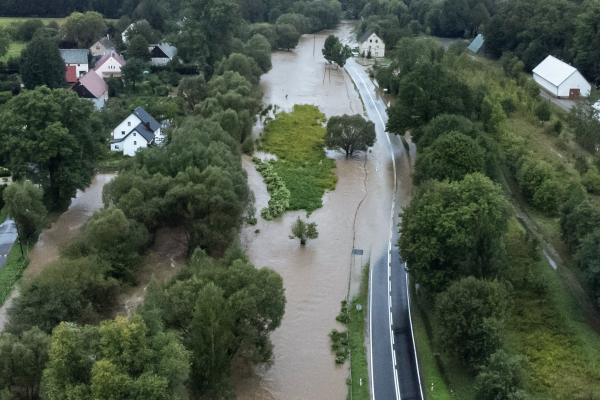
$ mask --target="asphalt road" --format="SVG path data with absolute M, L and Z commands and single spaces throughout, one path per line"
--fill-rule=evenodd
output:
M 408 276 L 399 260 L 396 244 L 398 237 L 397 226 L 400 207 L 396 202 L 397 184 L 396 158 L 404 149 L 397 137 L 391 137 L 384 131 L 387 118 L 385 103 L 375 94 L 375 87 L 362 67 L 358 66 L 353 59 L 348 59 L 346 69 L 356 84 L 363 100 L 369 119 L 375 123 L 378 140 L 386 140 L 389 145 L 392 167 L 389 173 L 393 174 L 394 190 L 395 195 L 391 202 L 389 222 L 390 229 L 389 240 L 386 247 L 387 251 L 372 256 L 369 299 L 369 317 L 370 341 L 371 391 L 373 399 L 423 400 L 423 395 L 416 357 L 409 307 Z
M 0 270 L 1 270 L 12 247 L 17 237 L 17 232 L 15 224 L 13 220 L 7 219 L 4 223 L 0 224 Z

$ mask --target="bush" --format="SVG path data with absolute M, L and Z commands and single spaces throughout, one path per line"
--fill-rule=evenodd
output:
M 268 207 L 261 210 L 261 216 L 268 221 L 279 217 L 289 209 L 290 192 L 286 187 L 284 182 L 273 169 L 272 163 L 263 163 L 256 157 L 252 160 L 257 166 L 256 168 L 263 178 L 271 198 L 268 203 Z
M 488 281 L 478 280 L 472 276 L 454 283 L 444 292 L 437 296 L 436 303 L 437 320 L 439 325 L 438 339 L 444 351 L 458 358 L 462 363 L 471 367 L 484 364 L 488 357 L 500 347 L 500 334 L 502 330 L 503 322 L 508 313 L 510 304 L 508 296 L 510 287 L 503 283 L 496 281 Z
M 8 91 L 3 91 L 5 92 L 0 92 L 0 105 L 4 104 L 10 100 L 13 97 L 12 92 Z
M 242 144 L 242 152 L 249 155 L 252 155 L 254 151 L 254 141 L 251 136 L 247 136 L 244 140 Z
M 596 194 L 600 194 L 600 174 L 598 170 L 595 166 L 591 166 L 581 177 L 582 184 L 586 189 L 589 192 Z
M 594 293 L 598 299 L 598 303 L 600 304 L 600 229 L 596 228 L 593 232 L 587 235 L 583 238 L 575 256 L 578 267 L 580 268 Z
M 497 400 L 501 399 L 520 400 L 524 400 L 528 398 L 527 394 L 522 390 L 523 382 L 523 364 L 526 363 L 526 357 L 520 356 L 511 356 L 500 350 L 491 356 L 487 365 L 482 368 L 476 379 L 475 385 L 477 393 L 476 400 Z
M 43 190 L 34 186 L 30 181 L 25 182 L 15 182 L 4 190 L 2 195 L 6 204 L 8 217 L 14 220 L 18 226 L 21 239 L 27 239 L 34 235 L 42 226 L 42 220 L 46 213 L 46 209 L 43 204 Z

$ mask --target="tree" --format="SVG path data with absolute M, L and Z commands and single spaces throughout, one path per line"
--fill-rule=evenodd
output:
M 579 101 L 571 110 L 569 124 L 572 129 L 575 136 L 575 140 L 589 152 L 595 154 L 600 146 L 600 121 L 598 117 L 599 112 L 593 107 L 593 103 L 588 100 Z
M 351 116 L 345 114 L 342 116 L 332 116 L 327 123 L 327 132 L 325 136 L 325 144 L 329 150 L 339 149 L 345 151 L 347 156 L 352 156 L 355 151 L 365 151 L 375 143 L 376 139 L 375 124 L 371 121 L 367 121 L 359 114 Z
M 416 142 L 420 150 L 430 146 L 442 135 L 452 132 L 458 132 L 470 137 L 474 138 L 475 134 L 473 124 L 469 119 L 461 115 L 449 114 L 441 114 L 432 119 L 427 125 L 420 129 L 416 129 L 411 132 L 411 139 Z
M 474 173 L 465 176 L 462 181 L 449 182 L 430 181 L 424 184 L 403 213 L 398 243 L 401 255 L 407 263 L 410 273 L 420 285 L 433 293 L 443 291 L 453 280 L 472 275 L 481 278 L 494 277 L 499 266 L 498 260 L 502 246 L 502 237 L 507 230 L 507 221 L 511 208 L 500 187 L 482 174 Z
M 15 33 L 15 40 L 21 41 L 23 42 L 27 42 L 31 41 L 37 31 L 44 28 L 44 25 L 42 21 L 37 19 L 29 19 L 19 24 Z
M 315 223 L 307 223 L 303 221 L 298 217 L 296 222 L 292 226 L 291 230 L 292 234 L 288 237 L 291 239 L 297 238 L 301 240 L 301 245 L 305 245 L 308 239 L 318 239 L 317 224 Z
M 44 37 L 35 37 L 22 52 L 21 56 L 20 71 L 22 81 L 27 89 L 32 89 L 38 86 L 46 85 L 50 88 L 60 88 L 64 86 L 66 82 L 66 67 L 64 61 L 61 56 L 57 43 L 52 39 Z
M 583 2 L 582 13 L 573 19 L 576 28 L 573 37 L 573 53 L 575 54 L 574 65 L 580 70 L 583 75 L 597 83 L 600 81 L 600 56 L 593 50 L 600 45 L 600 32 L 599 28 L 600 14 L 600 5 L 592 1 Z
M 1 114 L 3 123 L 0 127 L 1 146 L 0 151 L 7 161 L 15 179 L 28 177 L 43 188 L 46 207 L 53 210 L 65 205 L 75 196 L 77 189 L 82 189 L 88 186 L 94 174 L 95 161 L 105 151 L 106 139 L 101 130 L 103 125 L 97 118 L 92 102 L 82 102 L 74 91 L 66 89 L 58 89 L 52 90 L 46 87 L 39 87 L 34 90 L 27 91 L 9 101 Z
M 4 200 L 8 217 L 14 220 L 17 225 L 20 240 L 27 240 L 36 233 L 41 226 L 42 221 L 46 214 L 46 209 L 43 203 L 43 190 L 34 186 L 30 181 L 24 182 L 15 182 L 4 190 L 3 195 Z
M 325 59 L 331 63 L 336 62 L 342 68 L 345 64 L 346 60 L 352 56 L 352 51 L 348 45 L 344 46 L 340 43 L 339 38 L 333 35 L 329 35 L 325 42 L 324 47 L 322 50 L 322 53 Z
M 0 392 L 6 389 L 12 398 L 17 398 L 29 400 L 34 400 L 38 398 L 42 373 L 48 360 L 48 353 L 50 341 L 48 335 L 41 331 L 36 327 L 33 328 L 23 333 L 20 337 L 6 332 L 0 335 Z
M 431 179 L 456 181 L 463 179 L 465 175 L 477 172 L 485 173 L 485 154 L 483 149 L 471 138 L 461 133 L 455 132 L 451 132 L 441 136 L 433 142 L 431 146 L 426 148 L 417 159 L 415 166 L 414 178 L 414 184 L 418 185 L 426 180 Z
M 523 365 L 527 362 L 527 358 L 522 356 L 511 356 L 502 350 L 499 350 L 491 355 L 489 361 L 481 370 L 477 376 L 475 382 L 475 386 L 477 391 L 476 400 L 495 400 L 500 399 L 525 400 L 529 398 L 526 393 L 522 390 L 524 378 Z
M 456 357 L 465 365 L 473 367 L 484 364 L 488 357 L 497 350 L 500 344 L 500 332 L 509 309 L 508 294 L 509 290 L 505 284 L 497 281 L 487 281 L 479 280 L 471 276 L 454 283 L 436 297 L 436 318 L 438 322 L 438 339 L 442 347 L 443 351 Z
M 277 18 L 276 25 L 285 24 L 289 24 L 295 27 L 298 32 L 302 35 L 310 32 L 311 28 L 311 24 L 309 19 L 305 16 L 300 14 L 282 14 Z
M 182 333 L 184 346 L 191 351 L 190 387 L 195 395 L 210 393 L 218 397 L 227 391 L 231 360 L 237 356 L 256 365 L 271 361 L 273 347 L 269 334 L 279 326 L 285 310 L 285 297 L 282 279 L 277 273 L 267 268 L 256 269 L 239 248 L 234 246 L 228 249 L 222 259 L 217 262 L 207 256 L 204 251 L 197 249 L 186 267 L 168 283 L 151 285 L 140 312 L 146 319 L 148 315 L 157 315 L 167 329 L 175 329 Z
M 88 48 L 100 37 L 104 35 L 106 28 L 102 15 L 100 13 L 93 11 L 89 11 L 84 14 L 76 11 L 66 18 L 60 30 L 65 40 L 77 42 L 78 46 L 81 48 Z
M 187 112 L 192 112 L 197 104 L 204 100 L 208 95 L 208 86 L 203 75 L 182 78 L 179 84 L 176 97 L 181 98 L 186 106 Z
M 271 55 L 271 46 L 269 42 L 263 35 L 259 34 L 255 34 L 244 46 L 244 54 L 248 56 L 253 58 L 261 69 L 262 73 L 266 73 L 272 68 Z
M 134 92 L 136 89 L 136 84 L 143 80 L 144 72 L 146 64 L 143 60 L 135 58 L 130 58 L 125 65 L 121 68 L 123 79 L 127 84 L 132 86 Z
M 276 25 L 276 31 L 278 36 L 277 41 L 276 47 L 289 50 L 296 47 L 299 41 L 301 35 L 298 32 L 293 25 L 287 24 Z
M 269 41 L 272 50 L 277 49 L 277 41 L 278 35 L 276 31 L 276 26 L 266 23 L 256 23 L 251 25 L 250 25 L 249 29 L 250 35 L 254 36 L 259 34 L 265 37 Z
M 215 75 L 222 75 L 227 71 L 237 72 L 254 85 L 259 84 L 260 76 L 262 72 L 253 58 L 239 53 L 231 53 L 228 58 L 224 58 L 215 68 Z
M 535 109 L 535 114 L 538 119 L 542 122 L 542 127 L 544 123 L 544 122 L 550 120 L 552 114 L 551 111 L 549 102 L 544 100 L 541 100 L 538 104 Z
M 582 238 L 581 243 L 576 253 L 575 257 L 578 267 L 582 271 L 592 290 L 596 296 L 599 305 L 600 303 L 600 229 L 595 228 L 593 232 L 588 234 Z
M 127 47 L 127 51 L 126 55 L 128 60 L 135 59 L 140 60 L 144 62 L 151 62 L 151 55 L 149 50 L 149 46 L 148 42 L 144 36 L 140 35 L 136 35 L 131 38 Z

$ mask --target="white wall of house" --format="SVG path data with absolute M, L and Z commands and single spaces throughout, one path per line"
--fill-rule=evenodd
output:
M 371 51 L 371 56 L 380 58 L 385 56 L 385 45 L 377 35 L 374 33 L 366 40 L 360 44 L 359 48 L 359 52 L 362 56 L 363 52 L 366 57 L 370 48 Z
M 108 91 L 107 91 L 99 98 L 89 99 L 93 101 L 96 110 L 101 110 L 104 106 L 107 99 L 108 101 Z
M 145 148 L 149 146 L 145 138 L 138 133 L 134 131 L 129 135 L 123 141 L 119 143 L 123 146 L 123 154 L 125 155 L 134 156 L 136 152 L 139 148 Z
M 132 113 L 121 123 L 113 130 L 113 139 L 118 140 L 124 137 L 142 121 Z
M 84 75 L 88 72 L 89 68 L 87 63 L 83 64 L 73 64 L 69 63 L 71 64 L 65 64 L 68 66 L 73 66 L 77 69 L 76 70 L 77 77 L 80 77 Z
M 555 96 L 558 96 L 558 87 L 548 81 L 539 75 L 535 73 L 534 72 L 533 77 L 534 81 L 536 82 L 544 89 Z
M 589 96 L 591 88 L 591 86 L 584 78 L 579 71 L 575 71 L 572 75 L 559 85 L 558 90 L 558 97 L 569 97 L 570 89 L 580 89 L 580 96 L 585 97 Z
M 117 77 L 121 77 L 121 64 L 117 60 L 112 57 L 110 57 L 106 62 L 96 69 L 96 73 L 103 78 L 108 78 L 112 76 Z

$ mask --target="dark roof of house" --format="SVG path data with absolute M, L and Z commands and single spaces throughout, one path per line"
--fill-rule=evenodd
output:
M 153 131 L 149 130 L 146 124 L 142 122 L 135 127 L 134 130 L 138 132 L 149 143 L 150 143 L 154 140 L 155 136 Z
M 359 43 L 362 43 L 366 41 L 373 33 L 374 32 L 370 29 L 368 29 L 363 36 L 359 39 Z
M 140 106 L 133 111 L 133 114 L 137 116 L 142 122 L 142 124 L 143 124 L 147 125 L 152 133 L 156 132 L 160 127 L 160 124 Z M 142 134 L 142 132 L 139 133 Z
M 60 49 L 61 56 L 66 64 L 88 64 L 88 49 Z
M 104 47 L 108 49 L 115 50 L 116 47 L 112 41 L 106 37 L 102 37 L 102 38 L 98 40 Z

